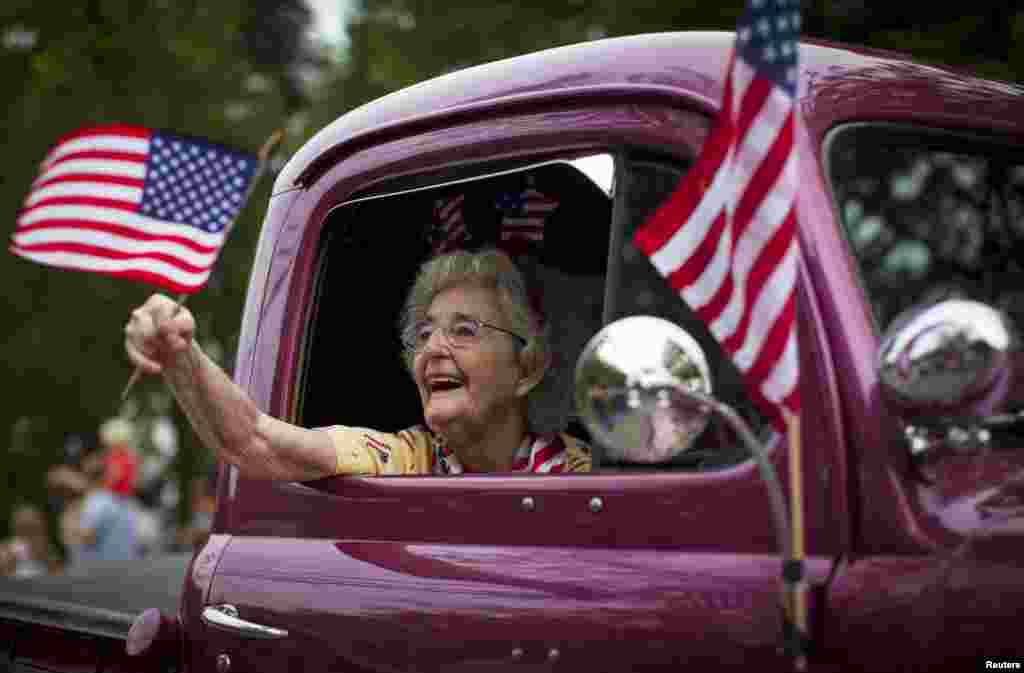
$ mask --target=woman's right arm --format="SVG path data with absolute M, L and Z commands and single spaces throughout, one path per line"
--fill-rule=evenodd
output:
M 194 339 L 195 321 L 188 309 L 180 308 L 166 296 L 156 294 L 133 312 L 125 330 L 125 346 L 129 359 L 146 374 L 162 374 L 202 442 L 217 453 L 220 459 L 237 466 L 242 474 L 249 477 L 303 481 L 318 479 L 335 474 L 337 459 L 333 444 L 327 433 L 303 428 L 278 420 L 260 411 L 248 395 L 228 377 L 226 373 L 204 353 Z

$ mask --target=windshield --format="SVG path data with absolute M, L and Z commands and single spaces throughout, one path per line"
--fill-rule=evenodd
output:
M 850 247 L 857 260 L 862 282 L 872 305 L 877 328 L 884 329 L 898 313 L 916 304 L 954 297 L 970 298 L 988 303 L 1007 312 L 1018 328 L 1024 324 L 1024 157 L 1024 148 L 1005 141 L 921 128 L 887 125 L 853 125 L 839 130 L 827 140 L 828 175 Z

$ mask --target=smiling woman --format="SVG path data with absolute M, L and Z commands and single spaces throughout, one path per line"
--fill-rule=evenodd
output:
M 449 474 L 509 471 L 551 473 L 590 470 L 589 449 L 567 434 L 530 432 L 528 399 L 545 376 L 550 359 L 547 336 L 540 314 L 530 305 L 524 279 L 506 253 L 490 248 L 478 252 L 456 251 L 433 258 L 424 265 L 410 291 L 403 316 L 404 361 L 415 382 L 420 398 L 425 423 L 394 434 L 339 425 L 328 429 L 338 457 L 338 474 Z

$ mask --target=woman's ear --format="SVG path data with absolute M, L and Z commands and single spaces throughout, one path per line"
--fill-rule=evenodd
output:
M 532 349 L 526 349 L 520 355 L 521 378 L 517 384 L 516 391 L 518 396 L 525 397 L 542 381 L 551 363 L 550 354 L 542 354 Z

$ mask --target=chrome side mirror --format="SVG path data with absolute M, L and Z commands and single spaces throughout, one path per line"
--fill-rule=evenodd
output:
M 736 410 L 712 397 L 712 385 L 707 358 L 697 342 L 685 330 L 666 320 L 649 316 L 631 316 L 609 324 L 592 337 L 583 350 L 576 367 L 575 384 L 577 409 L 585 425 L 608 457 L 620 462 L 653 463 L 663 462 L 690 449 L 706 427 L 713 412 L 721 417 L 745 445 L 757 463 L 768 493 L 779 550 L 790 560 L 792 551 L 786 505 L 780 481 L 768 456 L 768 451 Z
M 929 413 L 964 416 L 995 413 L 1007 398 L 1012 370 L 1011 356 L 1018 342 L 1012 324 L 1005 314 L 985 304 L 971 300 L 951 299 L 929 306 L 912 308 L 895 319 L 885 334 L 880 346 L 877 362 L 879 380 L 887 401 L 895 407 L 899 415 L 911 417 Z
M 684 395 L 688 391 L 703 396 L 711 396 L 712 386 L 707 359 L 699 345 L 687 332 L 669 321 L 649 316 L 631 316 L 608 325 L 591 338 L 583 350 L 576 369 L 576 401 L 581 419 L 612 460 L 633 463 L 662 463 L 691 448 L 708 424 L 711 409 L 695 397 Z

